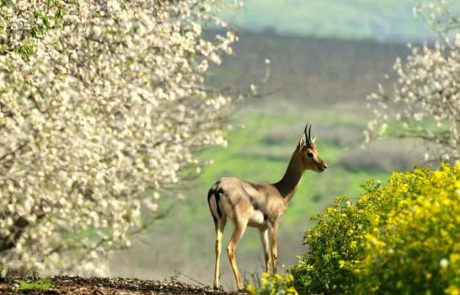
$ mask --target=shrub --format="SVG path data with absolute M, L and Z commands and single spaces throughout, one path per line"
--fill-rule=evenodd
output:
M 363 186 L 364 191 L 355 204 L 345 197 L 337 198 L 335 204 L 316 217 L 318 223 L 305 233 L 305 244 L 309 247 L 307 252 L 290 271 L 294 277 L 294 286 L 301 293 L 323 293 L 366 294 L 370 293 L 399 294 L 417 294 L 423 292 L 427 294 L 460 294 L 460 214 L 460 164 L 453 167 L 443 164 L 438 170 L 418 169 L 404 173 L 393 173 L 386 185 L 376 181 L 369 181 Z
M 247 291 L 252 295 L 298 295 L 297 291 L 292 284 L 293 282 L 293 276 L 291 275 L 282 276 L 278 274 L 272 276 L 268 273 L 264 273 L 261 279 L 259 288 L 255 288 L 254 286 L 250 285 L 247 287 Z

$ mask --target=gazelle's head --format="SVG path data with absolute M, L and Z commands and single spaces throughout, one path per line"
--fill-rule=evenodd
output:
M 319 156 L 315 145 L 315 141 L 316 137 L 312 139 L 311 136 L 311 124 L 307 123 L 305 127 L 304 133 L 301 138 L 299 142 L 298 150 L 300 155 L 300 159 L 301 165 L 303 170 L 312 170 L 318 172 L 324 172 L 328 167 L 326 163 Z

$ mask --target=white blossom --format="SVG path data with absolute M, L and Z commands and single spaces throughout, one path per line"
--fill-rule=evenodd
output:
M 364 136 L 368 142 L 384 135 L 383 128 L 391 120 L 395 119 L 395 124 L 389 136 L 416 138 L 425 141 L 426 152 L 425 157 L 427 161 L 460 160 L 460 35 L 455 30 L 460 24 L 457 17 L 451 15 L 445 4 L 439 2 L 435 4 L 418 2 L 414 10 L 417 15 L 421 15 L 439 36 L 438 42 L 433 46 L 411 47 L 411 52 L 405 63 L 398 58 L 394 66 L 395 71 L 398 77 L 391 92 L 387 91 L 380 86 L 378 92 L 371 94 L 368 98 L 372 103 L 375 118 L 369 124 Z
M 439 266 L 442 268 L 447 268 L 449 266 L 449 262 L 446 258 L 442 258 L 439 262 Z
M 231 52 L 230 46 L 237 38 L 231 33 L 209 41 L 202 34 L 202 24 L 215 21 L 216 0 L 192 1 L 82 1 L 18 1 L 0 8 L 0 265 L 5 269 L 35 269 L 52 273 L 77 270 L 90 272 L 101 271 L 98 261 L 109 249 L 130 246 L 130 234 L 142 228 L 142 218 L 154 218 L 158 208 L 159 192 L 179 181 L 190 166 L 196 169 L 202 165 L 194 156 L 194 152 L 207 145 L 225 145 L 220 117 L 231 101 L 228 97 L 204 92 L 203 82 L 209 63 L 220 63 L 220 54 Z

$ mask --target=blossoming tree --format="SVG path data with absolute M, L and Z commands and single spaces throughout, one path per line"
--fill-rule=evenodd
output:
M 209 145 L 224 145 L 222 114 L 230 102 L 229 97 L 205 91 L 203 80 L 210 62 L 219 64 L 221 53 L 231 53 L 230 46 L 237 38 L 229 31 L 208 40 L 202 33 L 203 26 L 212 23 L 225 27 L 215 16 L 216 0 L 166 1 L 117 0 L 105 1 L 79 1 L 48 0 L 44 1 L 1 1 L 0 14 L 0 267 L 5 271 L 16 269 L 61 272 L 79 269 L 98 270 L 94 263 L 111 249 L 129 245 L 130 233 L 140 230 L 148 219 L 156 215 L 158 197 L 164 193 L 165 188 L 180 182 L 187 172 L 194 171 L 201 165 L 194 156 L 195 151 Z
M 414 10 L 415 14 L 420 16 L 430 25 L 438 37 L 438 42 L 433 46 L 413 47 L 405 63 L 398 59 L 394 66 L 398 78 L 390 92 L 380 87 L 379 92 L 372 94 L 369 98 L 374 109 L 375 119 L 370 122 L 365 134 L 368 141 L 382 136 L 387 128 L 390 136 L 402 138 L 414 138 L 423 140 L 427 149 L 426 161 L 455 160 L 460 159 L 460 36 L 457 32 L 460 27 L 460 18 L 452 14 L 442 0 L 435 3 L 417 2 Z

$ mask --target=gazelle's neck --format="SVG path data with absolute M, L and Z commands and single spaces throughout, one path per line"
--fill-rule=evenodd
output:
M 292 199 L 303 174 L 303 170 L 300 162 L 299 151 L 297 147 L 292 155 L 289 164 L 285 173 L 282 179 L 273 185 L 278 189 L 278 190 L 283 198 L 288 202 Z

